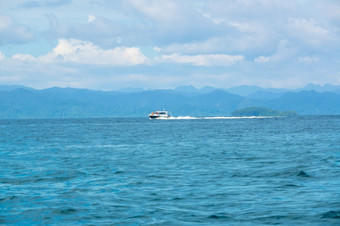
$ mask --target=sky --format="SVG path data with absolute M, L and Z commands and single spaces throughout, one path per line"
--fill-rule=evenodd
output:
M 300 88 L 310 83 L 322 85 L 327 84 L 340 85 L 340 0 L 153 0 L 0 0 L 0 85 L 23 85 L 38 89 L 42 89 L 56 86 L 105 90 L 115 90 L 127 87 L 149 89 L 166 89 L 186 85 L 197 87 L 212 86 L 218 88 L 227 88 L 242 85 L 260 86 L 266 88 Z

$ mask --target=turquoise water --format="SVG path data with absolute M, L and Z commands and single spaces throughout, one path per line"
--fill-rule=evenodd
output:
M 146 118 L 74 119 L 18 120 L 0 120 L 0 224 L 22 224 L 117 225 L 200 225 L 277 224 L 340 225 L 340 116 L 304 116 L 295 118 L 180 118 L 172 120 L 150 120 Z

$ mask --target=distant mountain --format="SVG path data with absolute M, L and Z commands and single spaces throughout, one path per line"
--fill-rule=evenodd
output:
M 263 88 L 255 86 L 235 86 L 237 87 L 233 87 L 225 90 L 228 92 L 237 95 L 241 96 L 245 96 L 244 97 L 263 90 Z
M 328 84 L 322 85 L 324 86 L 314 84 L 310 83 L 312 84 L 309 84 L 300 90 L 310 91 L 325 92 L 332 92 L 340 94 L 340 86 L 332 85 Z
M 227 91 L 227 92 L 241 96 L 247 97 L 248 96 L 254 95 L 254 94 L 263 92 L 270 93 L 281 93 L 290 92 L 293 90 L 285 89 L 281 89 L 267 88 L 263 88 L 255 86 L 237 86 L 225 90 Z
M 208 86 L 206 86 L 200 89 L 198 89 L 192 86 L 180 86 L 173 89 L 173 90 L 177 92 L 190 93 L 208 93 L 213 91 L 217 89 L 216 88 Z
M 173 89 L 175 91 L 180 92 L 195 93 L 199 93 L 200 91 L 200 90 L 192 86 L 188 85 L 189 86 L 180 86 Z
M 274 109 L 283 110 L 294 110 L 303 115 L 340 115 L 340 95 L 334 93 L 328 92 L 321 93 L 314 91 L 303 91 L 295 93 L 287 93 L 276 99 L 266 102 L 266 106 L 270 107 Z
M 202 88 L 199 90 L 203 93 L 208 93 L 213 91 L 217 89 L 215 88 L 210 86 L 206 86 Z
M 294 89 L 283 89 L 267 88 L 263 88 L 255 86 L 238 86 L 227 89 L 224 91 L 237 95 L 253 99 L 276 99 L 282 96 L 283 94 L 293 92 L 309 91 L 324 92 L 329 92 L 337 94 L 340 94 L 340 86 L 332 85 L 328 84 L 322 85 L 324 86 L 313 84 L 311 83 L 302 88 L 293 90 Z
M 144 89 L 140 88 L 132 88 L 126 87 L 128 88 L 123 88 L 118 90 L 118 92 L 131 93 L 137 92 L 141 92 L 146 91 Z
M 64 118 L 113 117 L 127 117 L 140 116 L 144 117 L 152 111 L 166 109 L 171 111 L 174 116 L 227 116 L 237 109 L 252 107 L 270 108 L 280 111 L 295 111 L 302 115 L 324 114 L 331 115 L 340 115 L 340 94 L 332 92 L 301 91 L 297 92 L 267 92 L 257 89 L 258 91 L 248 96 L 242 96 L 229 93 L 224 90 L 212 89 L 212 91 L 205 93 L 200 88 L 198 91 L 188 87 L 187 92 L 182 91 L 186 89 L 162 90 L 151 90 L 136 92 L 100 91 L 83 89 L 63 88 L 54 87 L 42 90 L 38 90 L 22 87 L 0 90 L 0 118 L 4 119 L 15 118 Z M 194 91 L 189 92 L 190 89 Z
M 256 92 L 251 94 L 245 97 L 252 99 L 261 100 L 267 100 L 276 99 L 280 97 L 286 93 L 284 92 L 276 92 L 262 91 L 258 91 Z
M 34 89 L 25 86 L 17 85 L 0 85 L 0 91 L 10 91 L 18 89 L 23 89 L 32 90 Z

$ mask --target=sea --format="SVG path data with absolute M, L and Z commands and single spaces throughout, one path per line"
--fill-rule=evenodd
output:
M 0 225 L 277 225 L 340 225 L 340 116 L 257 117 L 171 117 L 169 120 L 151 120 L 146 117 L 136 118 L 56 119 L 42 119 L 0 120 Z

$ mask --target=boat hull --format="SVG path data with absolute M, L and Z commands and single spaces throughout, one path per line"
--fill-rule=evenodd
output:
M 149 115 L 149 118 L 152 119 L 161 119 L 164 118 L 162 119 L 166 118 L 170 118 L 170 116 L 163 116 L 153 115 Z

